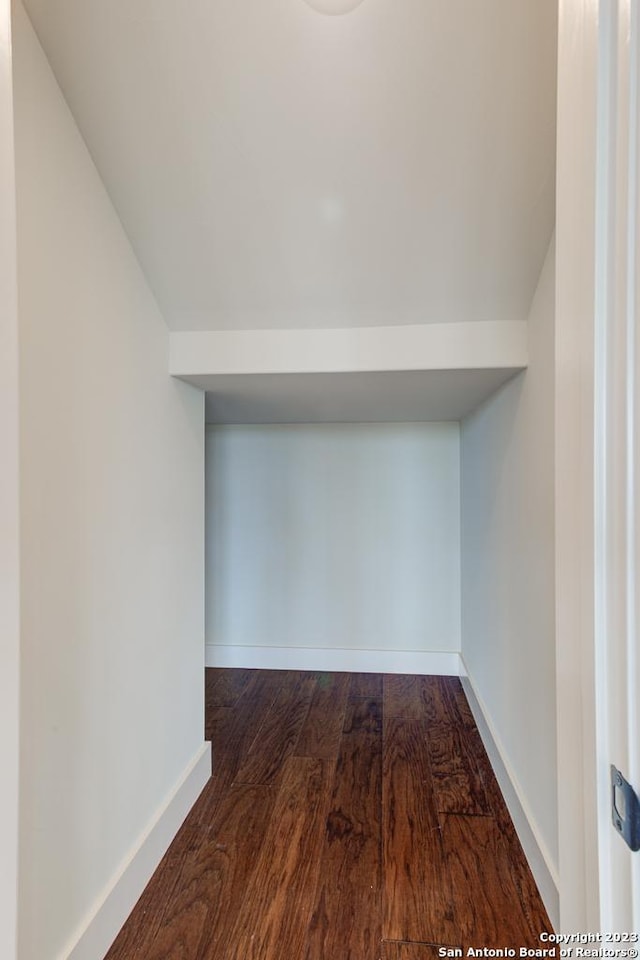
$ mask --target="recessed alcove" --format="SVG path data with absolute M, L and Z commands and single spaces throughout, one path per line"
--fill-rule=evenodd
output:
M 170 367 L 173 374 L 205 391 L 206 449 L 206 662 L 211 666 L 247 666 L 371 670 L 458 674 L 462 672 L 461 597 L 461 424 L 528 365 L 527 323 L 468 322 L 341 329 L 210 331 L 172 333 Z

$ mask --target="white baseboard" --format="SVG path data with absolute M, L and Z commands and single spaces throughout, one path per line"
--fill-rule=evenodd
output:
M 556 868 L 524 797 L 522 789 L 512 768 L 500 739 L 489 717 L 489 713 L 478 694 L 462 657 L 461 681 L 485 747 L 523 849 L 554 929 L 559 930 L 559 880 Z
M 195 801 L 211 775 L 211 744 L 203 743 L 145 832 L 139 839 L 94 907 L 67 949 L 60 954 L 60 960 L 102 960 L 134 906 Z
M 458 676 L 460 672 L 460 656 L 458 652 L 440 651 L 434 652 L 290 647 L 221 645 L 207 644 L 205 657 L 206 667 L 225 667 L 267 669 L 287 669 L 317 671 L 396 673 Z

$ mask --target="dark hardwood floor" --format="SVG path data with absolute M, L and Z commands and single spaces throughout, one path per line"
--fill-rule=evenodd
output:
M 540 947 L 539 933 L 551 927 L 502 798 L 459 681 L 455 678 L 244 670 L 206 670 L 206 737 L 212 741 L 214 774 L 104 960 L 426 960 L 438 956 L 438 946 L 463 947 Z

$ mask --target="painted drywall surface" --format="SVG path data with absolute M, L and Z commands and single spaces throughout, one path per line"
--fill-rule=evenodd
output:
M 525 322 L 497 322 L 487 321 L 341 329 L 286 330 L 282 329 L 172 333 L 170 337 L 170 366 L 172 374 L 186 378 L 219 374 L 342 372 L 386 370 L 442 370 L 523 367 L 527 364 L 527 327 Z
M 459 650 L 459 429 L 456 423 L 428 424 L 357 424 L 209 427 L 207 431 L 207 574 L 206 607 L 207 643 L 223 645 L 423 651 Z
M 206 377 L 205 419 L 209 424 L 327 423 L 426 422 L 459 421 L 474 410 L 495 391 L 520 371 L 516 368 L 503 369 L 355 372 L 345 373 L 261 374 L 218 376 Z
M 530 314 L 530 364 L 526 373 L 515 378 L 461 425 L 462 582 L 462 653 L 470 676 L 506 753 L 506 757 L 553 873 L 557 868 L 557 840 L 554 561 L 554 243 L 548 252 Z
M 0 956 L 13 960 L 16 956 L 18 792 L 20 595 L 19 572 L 19 435 L 18 390 L 18 328 L 17 324 L 15 202 L 10 0 L 0 0 L 0 447 L 2 462 L 0 473 L 0 758 L 2 773 L 2 788 L 0 792 Z
M 173 329 L 340 327 L 474 320 L 525 320 L 553 224 L 557 0 L 450 2 L 439 0 L 368 0 L 347 16 L 324 17 L 302 0 L 189 0 L 64 0 L 26 0 L 62 87 Z
M 20 960 L 45 960 L 66 955 L 83 923 L 203 742 L 202 667 L 203 659 L 203 405 L 200 393 L 167 377 L 168 343 L 166 327 L 23 11 L 17 6 L 14 23 L 20 345 L 21 359 L 22 585 L 21 831 L 20 836 Z

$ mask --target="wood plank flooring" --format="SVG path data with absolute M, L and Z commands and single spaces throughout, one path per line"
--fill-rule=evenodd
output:
M 551 927 L 502 798 L 459 681 L 455 678 L 246 670 L 206 670 L 206 737 L 212 741 L 214 773 L 104 960 L 433 960 L 440 947 L 539 947 L 539 933 Z

